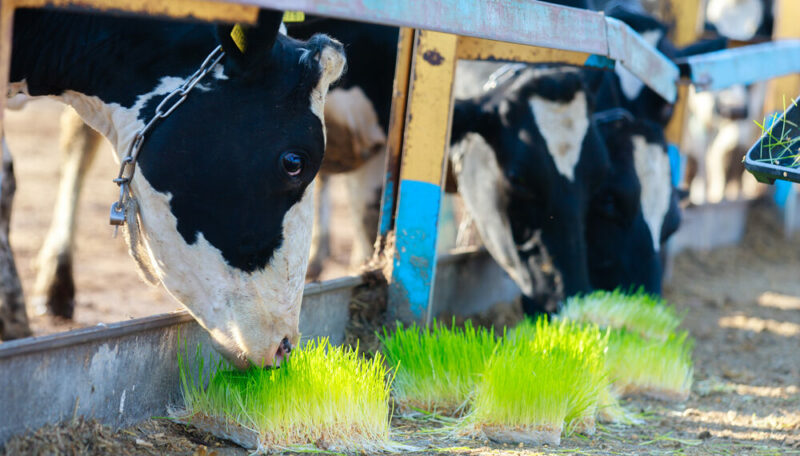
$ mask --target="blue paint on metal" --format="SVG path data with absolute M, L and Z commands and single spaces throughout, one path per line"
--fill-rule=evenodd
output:
M 584 66 L 602 69 L 613 69 L 615 66 L 615 61 L 604 56 L 595 54 L 591 54 L 587 59 L 584 64 Z
M 400 183 L 396 224 L 396 253 L 393 268 L 393 284 L 406 302 L 411 313 L 416 319 L 426 319 L 428 312 L 436 262 L 436 249 L 437 229 L 442 190 L 439 186 L 421 181 L 405 180 Z
M 776 180 L 774 184 L 775 189 L 774 193 L 773 198 L 777 206 L 785 211 L 787 201 L 790 193 L 792 191 L 793 185 L 791 182 L 782 180 Z
M 747 46 L 692 56 L 685 59 L 691 69 L 691 80 L 699 90 L 718 90 L 737 84 L 747 84 L 789 74 L 800 72 L 800 40 L 785 40 Z
M 773 199 L 776 204 L 785 214 L 787 202 L 792 191 L 796 191 L 796 186 L 788 181 L 777 179 L 774 183 L 774 188 Z M 777 112 L 766 115 L 764 127 L 768 129 L 781 117 L 782 113 Z
M 674 144 L 669 144 L 667 150 L 669 158 L 671 170 L 671 179 L 673 187 L 678 187 L 680 184 L 684 173 L 684 169 L 686 161 L 686 158 L 680 154 L 680 151 L 678 146 Z
M 379 233 L 381 236 L 385 236 L 391 229 L 392 212 L 394 193 L 394 183 L 392 179 L 391 173 L 387 173 L 384 182 L 384 191 L 382 199 L 382 205 L 380 214 Z

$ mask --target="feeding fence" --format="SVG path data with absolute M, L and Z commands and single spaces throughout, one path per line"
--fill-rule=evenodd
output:
M 488 59 L 523 62 L 552 62 L 606 68 L 622 65 L 665 100 L 678 103 L 677 115 L 667 131 L 670 142 L 678 142 L 685 118 L 681 108 L 689 82 L 701 89 L 765 79 L 800 71 L 800 59 L 788 59 L 800 50 L 800 42 L 770 43 L 760 47 L 696 57 L 675 65 L 623 22 L 596 12 L 562 7 L 538 1 L 492 0 L 382 1 L 300 0 L 171 0 L 167 2 L 139 0 L 2 0 L 0 7 L 0 88 L 6 89 L 9 72 L 14 9 L 45 7 L 89 9 L 96 12 L 122 12 L 207 21 L 255 23 L 259 7 L 301 11 L 315 15 L 400 26 L 379 235 L 384 239 L 394 236 L 387 302 L 391 317 L 426 323 L 441 310 L 475 312 L 499 302 L 510 301 L 519 291 L 483 251 L 437 257 L 435 249 L 449 137 L 454 73 L 457 59 Z M 176 358 L 179 334 L 190 343 L 207 341 L 204 333 L 185 311 L 0 345 L 0 444 L 15 433 L 78 415 L 91 415 L 106 423 L 120 426 L 165 413 L 165 406 L 179 397 Z M 362 278 L 352 277 L 306 287 L 300 327 L 305 336 L 329 336 L 334 343 L 341 342 L 348 317 L 348 302 L 353 290 L 363 283 Z M 698 20 L 685 5 L 700 3 L 672 1 L 676 15 L 676 42 L 691 42 Z M 743 56 L 762 62 L 783 59 L 788 65 L 751 65 L 744 81 L 731 73 L 730 63 Z M 447 309 L 445 303 L 458 303 L 459 309 Z M 480 284 L 489 281 L 494 285 L 490 291 Z

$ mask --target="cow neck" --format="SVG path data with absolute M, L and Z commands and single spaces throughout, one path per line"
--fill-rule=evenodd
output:
M 114 104 L 127 108 L 133 107 L 139 96 L 153 90 L 165 76 L 185 78 L 194 72 L 199 64 L 217 44 L 212 26 L 176 23 L 139 18 L 126 18 L 51 11 L 21 9 L 16 12 L 14 26 L 15 30 L 12 49 L 11 82 L 24 82 L 24 88 L 31 95 L 61 95 L 68 91 L 97 98 L 107 105 Z

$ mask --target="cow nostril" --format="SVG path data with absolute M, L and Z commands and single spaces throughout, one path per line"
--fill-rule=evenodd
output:
M 287 336 L 283 340 L 282 339 L 281 346 L 286 354 L 291 353 L 292 349 L 292 345 Z

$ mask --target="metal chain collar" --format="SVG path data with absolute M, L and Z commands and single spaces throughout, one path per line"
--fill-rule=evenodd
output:
M 206 58 L 197 71 L 184 81 L 182 85 L 165 96 L 156 108 L 153 116 L 148 123 L 141 128 L 135 135 L 128 149 L 126 156 L 121 160 L 119 172 L 117 178 L 112 181 L 120 187 L 119 199 L 112 204 L 110 212 L 110 224 L 115 226 L 115 234 L 118 227 L 126 223 L 126 203 L 131 198 L 130 191 L 130 186 L 135 170 L 138 156 L 147 134 L 160 120 L 169 116 L 177 107 L 183 103 L 192 89 L 218 64 L 225 54 L 221 46 L 217 46 Z

